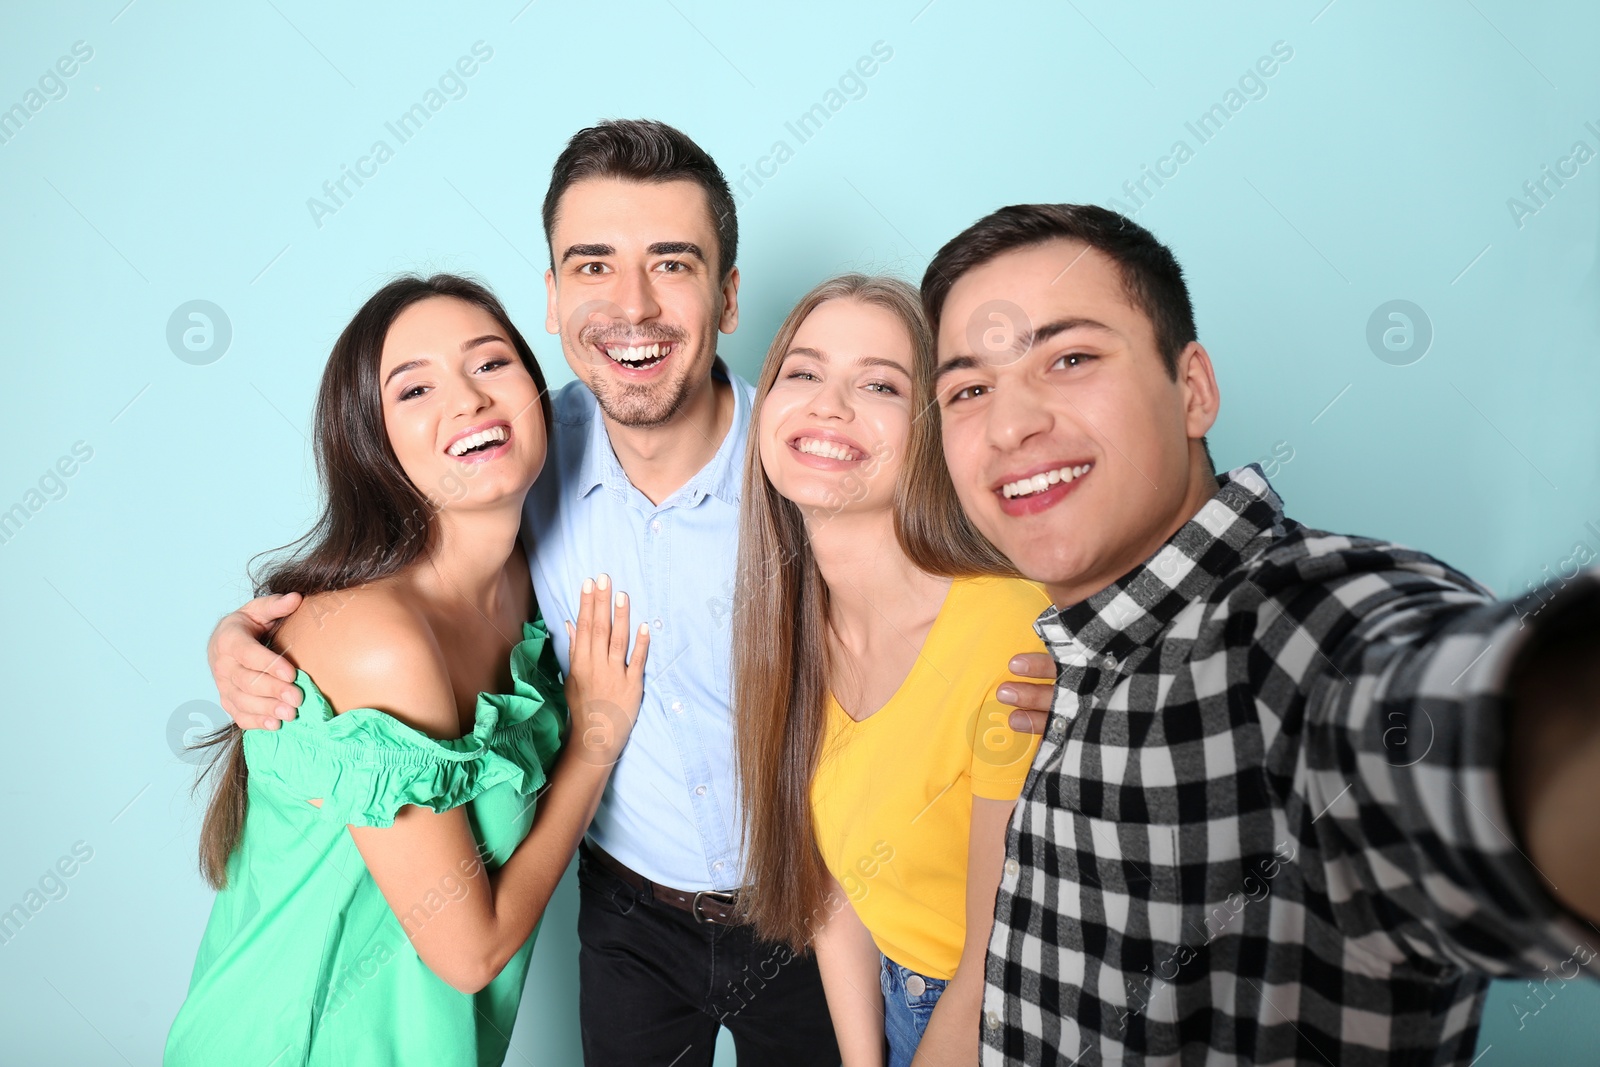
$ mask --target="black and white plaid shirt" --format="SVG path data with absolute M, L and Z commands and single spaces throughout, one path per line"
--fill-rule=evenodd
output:
M 1489 976 L 1529 976 L 1551 989 L 1595 967 L 1600 933 L 1560 913 L 1514 840 L 1499 788 L 1504 678 L 1532 609 L 1494 600 L 1481 586 L 1428 556 L 1390 544 L 1310 530 L 1289 519 L 1258 466 L 1223 475 L 1219 492 L 1143 566 L 1081 604 L 1044 613 L 1036 625 L 1060 668 L 1051 718 L 1012 823 L 985 973 L 983 1064 L 1470 1064 Z

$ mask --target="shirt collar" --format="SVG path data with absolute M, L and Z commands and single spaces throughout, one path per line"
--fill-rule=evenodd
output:
M 1153 641 L 1187 604 L 1207 596 L 1220 581 L 1283 534 L 1286 521 L 1281 500 L 1256 463 L 1219 475 L 1219 491 L 1149 559 L 1109 586 L 1075 605 L 1046 609 L 1034 626 L 1058 659 L 1069 650 L 1090 656 L 1122 658 Z
M 696 505 L 708 493 L 733 506 L 738 506 L 742 473 L 742 460 L 749 423 L 750 399 L 741 381 L 735 380 L 719 355 L 713 363 L 712 379 L 729 383 L 733 389 L 735 409 L 728 431 L 711 461 L 668 499 L 667 504 Z M 591 396 L 586 403 L 590 421 L 588 436 L 575 481 L 576 493 L 581 499 L 601 485 L 617 495 L 624 495 L 633 488 L 614 451 L 598 403 Z

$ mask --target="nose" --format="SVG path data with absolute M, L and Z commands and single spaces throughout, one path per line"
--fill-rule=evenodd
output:
M 986 432 L 990 445 L 1002 452 L 1012 451 L 1024 446 L 1033 436 L 1050 431 L 1054 420 L 1047 404 L 1029 390 L 1018 385 L 997 389 L 989 408 Z
M 850 402 L 850 386 L 844 379 L 821 382 L 812 394 L 809 413 L 813 418 L 847 421 L 853 416 L 853 408 Z
M 493 402 L 492 396 L 483 386 L 479 380 L 469 374 L 457 376 L 449 389 L 450 410 L 459 416 L 472 416 L 491 406 Z
M 633 325 L 657 317 L 660 313 L 660 306 L 654 295 L 649 274 L 644 267 L 619 271 L 613 298 L 625 318 Z

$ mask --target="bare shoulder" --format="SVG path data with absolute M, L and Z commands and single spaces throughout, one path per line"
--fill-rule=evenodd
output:
M 274 642 L 288 660 L 311 676 L 337 713 L 360 707 L 379 709 L 434 737 L 458 737 L 460 729 L 446 662 L 425 616 L 409 603 L 402 588 L 391 582 L 380 582 L 352 589 L 312 595 L 280 626 Z

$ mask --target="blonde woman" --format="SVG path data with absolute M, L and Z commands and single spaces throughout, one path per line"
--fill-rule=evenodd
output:
M 1005 829 L 1028 769 L 1037 739 L 1013 734 L 996 694 L 1014 652 L 1044 650 L 1030 623 L 1050 602 L 1040 587 L 1021 580 L 963 517 L 944 465 L 932 392 L 932 344 L 916 291 L 902 281 L 851 274 L 819 284 L 790 313 L 769 350 L 757 387 L 743 490 L 735 626 L 735 701 L 751 887 L 745 904 L 760 933 L 802 950 L 814 946 L 846 1065 L 976 1063 L 984 959 L 1002 861 Z

